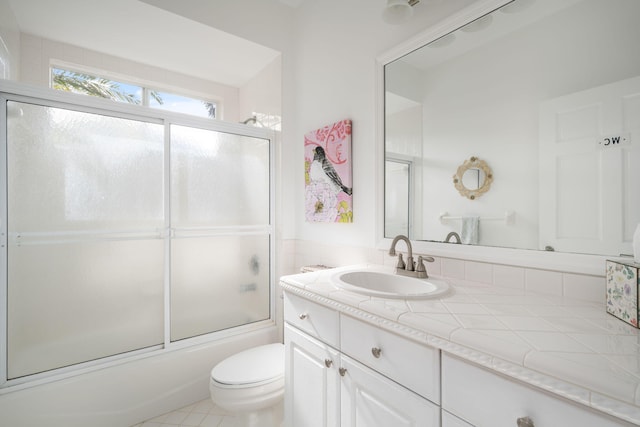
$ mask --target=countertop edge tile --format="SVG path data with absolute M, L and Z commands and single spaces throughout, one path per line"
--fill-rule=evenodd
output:
M 591 401 L 590 399 L 591 393 L 588 389 L 560 380 L 556 378 L 507 361 L 494 358 L 493 369 L 510 377 L 518 379 L 526 383 L 551 392 L 558 395 L 583 404 L 587 406 L 591 406 Z
M 590 406 L 593 408 L 635 424 L 640 424 L 640 409 L 636 406 L 630 405 L 600 394 L 592 392 Z

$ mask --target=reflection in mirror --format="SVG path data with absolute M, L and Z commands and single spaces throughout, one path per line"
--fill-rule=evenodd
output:
M 442 211 L 456 217 L 498 218 L 504 211 L 515 212 L 516 222 L 480 221 L 479 245 L 544 250 L 548 245 L 557 251 L 607 255 L 632 254 L 631 240 L 640 218 L 640 169 L 632 166 L 640 164 L 640 55 L 635 54 L 640 36 L 640 26 L 635 22 L 640 14 L 640 0 L 505 0 L 504 6 L 454 32 L 385 65 L 385 156 L 412 158 L 415 184 L 409 188 L 409 231 L 411 239 L 440 241 L 450 232 L 460 232 L 460 221 L 439 221 Z M 491 168 L 500 179 L 489 192 L 474 201 L 461 197 L 451 183 L 451 175 L 469 152 L 478 152 L 491 161 Z M 385 197 L 395 197 L 390 187 Z
M 462 185 L 466 188 L 470 190 L 476 190 L 480 187 L 482 182 L 484 182 L 484 173 L 481 180 L 481 171 L 476 168 L 471 168 L 466 170 L 462 176 Z
M 409 208 L 410 178 L 411 162 L 398 159 L 393 159 L 387 158 L 385 165 L 385 234 L 394 236 L 399 235 L 409 235 L 409 223 L 410 219 Z
M 454 186 L 463 197 L 473 200 L 490 190 L 493 177 L 491 170 L 486 162 L 474 156 L 467 160 L 465 160 L 463 164 L 458 167 L 456 172 L 453 176 Z

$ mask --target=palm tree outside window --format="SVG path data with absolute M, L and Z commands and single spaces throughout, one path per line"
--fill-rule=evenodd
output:
M 51 67 L 51 87 L 54 89 L 109 99 L 114 101 L 145 106 L 207 118 L 216 119 L 217 105 L 213 102 L 158 90 L 138 85 L 126 83 L 104 77 L 55 67 Z

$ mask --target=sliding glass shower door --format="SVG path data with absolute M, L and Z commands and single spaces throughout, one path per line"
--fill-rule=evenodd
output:
M 270 319 L 271 259 L 271 140 L 175 124 L 166 118 L 136 117 L 20 97 L 6 100 L 6 219 L 7 234 L 5 307 L 0 315 L 6 316 L 6 382 L 48 371 L 131 352 L 162 350 L 179 340 Z
M 163 227 L 163 125 L 39 105 L 8 101 L 7 106 L 7 177 L 9 246 L 8 252 L 8 373 L 10 379 L 163 343 L 163 243 L 160 232 Z
M 173 231 L 171 254 L 171 340 L 174 341 L 269 318 L 270 213 L 269 209 L 270 191 L 269 180 L 270 148 L 268 140 L 216 131 L 179 126 L 171 126 L 171 220 Z

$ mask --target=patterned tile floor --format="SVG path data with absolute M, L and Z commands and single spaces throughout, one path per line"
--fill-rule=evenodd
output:
M 195 427 L 231 427 L 235 426 L 235 417 L 228 414 L 220 408 L 216 407 L 210 399 L 206 399 L 175 411 L 158 416 L 132 427 Z

